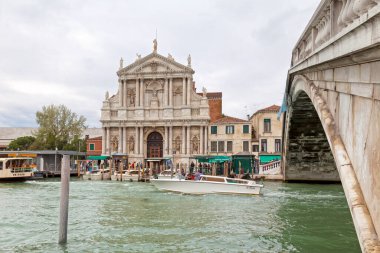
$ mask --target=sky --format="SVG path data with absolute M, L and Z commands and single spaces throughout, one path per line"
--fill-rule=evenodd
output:
M 144 57 L 152 52 L 152 43 L 157 31 L 158 53 L 164 56 L 171 54 L 177 62 L 187 65 L 187 58 L 190 53 L 195 73 L 193 77 L 198 91 L 205 87 L 210 92 L 223 92 L 223 114 L 245 119 L 247 114 L 251 115 L 257 110 L 275 104 L 280 106 L 286 83 L 287 72 L 290 66 L 292 49 L 318 6 L 320 0 L 273 0 L 269 1 L 255 0 L 194 0 L 190 1 L 168 0 L 135 1 L 123 0 L 96 1 L 84 0 L 64 0 L 60 1 L 44 0 L 35 1 L 31 0 L 0 0 L 0 127 L 36 127 L 35 114 L 45 105 L 62 104 L 79 115 L 86 117 L 88 127 L 100 127 L 100 111 L 106 90 L 112 95 L 117 92 L 118 84 L 116 72 L 118 70 L 120 57 L 124 58 L 124 66 L 134 62 L 138 53 Z

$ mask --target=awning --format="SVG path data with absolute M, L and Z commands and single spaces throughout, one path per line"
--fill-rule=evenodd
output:
M 164 159 L 160 158 L 157 158 L 159 159 L 146 159 L 147 162 L 159 162 Z
M 276 160 L 281 160 L 281 155 L 259 155 L 261 165 L 262 163 L 266 163 Z
M 227 156 L 213 156 L 215 157 L 210 157 L 208 160 L 209 163 L 220 163 L 224 162 L 231 161 L 231 157 Z
M 87 160 L 104 160 L 109 158 L 109 156 L 89 156 L 88 155 Z

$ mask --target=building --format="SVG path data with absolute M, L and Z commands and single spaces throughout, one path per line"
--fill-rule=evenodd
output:
M 97 137 L 89 138 L 86 140 L 86 156 L 100 156 L 102 153 L 102 137 L 100 136 Z
M 162 166 L 166 159 L 171 159 L 176 166 L 181 165 L 185 167 L 190 163 L 190 159 L 195 155 L 203 155 L 208 153 L 208 127 L 210 119 L 210 109 L 208 95 L 204 87 L 202 94 L 197 94 L 193 77 L 194 71 L 191 67 L 191 58 L 189 54 L 186 65 L 176 62 L 170 54 L 166 57 L 157 53 L 157 43 L 155 39 L 152 53 L 144 57 L 139 56 L 133 63 L 125 67 L 123 65 L 123 59 L 120 60 L 120 67 L 117 72 L 118 78 L 118 92 L 110 97 L 107 91 L 101 110 L 101 119 L 103 134 L 102 155 L 121 154 L 128 154 L 129 163 L 136 162 L 144 163 L 146 167 L 156 168 Z M 216 98 L 221 98 L 221 94 L 217 93 Z
M 251 125 L 249 121 L 227 116 L 224 116 L 210 123 L 209 128 L 209 155 L 225 155 L 230 156 L 239 152 L 251 152 Z
M 280 160 L 281 156 L 282 138 L 282 128 L 283 120 L 282 115 L 279 121 L 277 118 L 277 114 L 280 108 L 280 107 L 276 105 L 271 106 L 257 111 L 250 117 L 250 119 L 252 126 L 252 151 L 255 156 L 260 158 L 260 164 L 266 163 L 273 160 Z

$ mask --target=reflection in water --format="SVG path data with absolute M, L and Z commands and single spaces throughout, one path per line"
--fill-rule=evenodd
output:
M 184 195 L 158 191 L 148 183 L 72 181 L 70 187 L 68 244 L 63 248 L 57 244 L 58 232 L 59 181 L 32 181 L 24 183 L 0 185 L 1 212 L 0 217 L 0 248 L 6 251 L 51 252 L 186 252 L 359 252 L 360 250 L 341 185 L 324 185 L 286 184 L 278 182 L 265 182 L 264 196 L 204 195 L 200 196 Z

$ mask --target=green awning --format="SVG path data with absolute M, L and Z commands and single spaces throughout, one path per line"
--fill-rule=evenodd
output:
M 231 158 L 228 156 L 213 156 L 215 157 L 210 157 L 208 160 L 209 163 L 220 163 L 224 162 L 231 161 Z
M 109 156 L 89 156 L 88 155 L 87 160 L 104 160 L 109 158 Z
M 270 162 L 274 160 L 281 160 L 281 155 L 259 155 L 260 161 L 261 164 Z
M 227 161 L 231 161 L 231 157 L 227 156 L 197 156 L 193 158 L 199 161 L 198 162 L 204 163 L 202 162 L 211 163 L 222 163 Z

